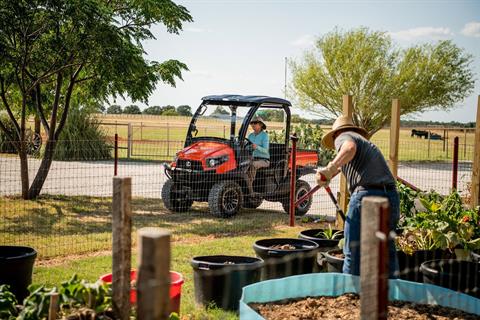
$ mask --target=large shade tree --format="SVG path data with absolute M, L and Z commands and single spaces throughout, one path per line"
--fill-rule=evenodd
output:
M 337 29 L 318 39 L 313 50 L 306 52 L 302 59 L 291 62 L 293 78 L 292 86 L 295 97 L 303 108 L 323 115 L 336 117 L 342 114 L 342 95 L 349 94 L 353 95 L 353 120 L 355 124 L 368 130 L 371 136 L 390 120 L 391 98 L 401 99 L 401 115 L 436 109 L 447 110 L 452 108 L 471 93 L 474 85 L 473 73 L 470 68 L 472 57 L 450 41 L 440 41 L 435 44 L 423 44 L 404 49 L 396 48 L 387 33 L 371 31 L 365 27 L 353 30 L 344 32 Z
M 21 168 L 22 196 L 27 199 L 36 197 L 40 192 L 49 171 L 57 141 L 65 125 L 72 99 L 78 95 L 106 103 L 110 97 L 129 96 L 134 101 L 145 102 L 160 80 L 173 86 L 183 70 L 187 70 L 186 65 L 176 60 L 170 60 L 162 62 L 148 61 L 141 42 L 155 37 L 149 29 L 153 24 L 162 23 L 170 33 L 178 33 L 182 28 L 182 24 L 192 20 L 187 9 L 168 0 L 0 0 L 0 111 L 5 110 L 14 129 L 9 131 L 7 123 L 0 123 L 0 130 L 4 130 L 12 141 L 19 141 L 15 145 L 20 158 Z M 31 185 L 29 184 L 28 167 L 25 138 L 28 107 L 33 108 L 40 119 L 47 136 L 43 159 Z

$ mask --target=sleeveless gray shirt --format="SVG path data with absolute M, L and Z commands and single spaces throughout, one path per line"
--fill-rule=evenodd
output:
M 348 163 L 341 167 L 342 172 L 346 177 L 348 184 L 350 193 L 353 193 L 358 186 L 367 187 L 379 187 L 383 185 L 395 185 L 395 180 L 388 166 L 386 161 L 378 147 L 356 132 L 348 131 L 340 134 L 335 140 L 335 147 L 338 153 L 343 143 L 348 140 L 353 141 L 356 145 L 356 152 L 354 158 Z

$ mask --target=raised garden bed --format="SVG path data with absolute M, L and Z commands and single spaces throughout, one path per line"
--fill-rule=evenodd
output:
M 359 277 L 344 274 L 332 273 L 317 273 L 290 277 L 257 283 L 244 288 L 242 298 L 240 302 L 240 318 L 254 320 L 266 319 L 252 308 L 260 304 L 272 304 L 276 301 L 307 299 L 309 297 L 330 297 L 337 312 L 341 312 L 341 299 L 331 299 L 349 293 L 360 293 Z M 480 315 L 480 300 L 467 295 L 437 286 L 400 280 L 389 280 L 389 301 L 397 301 L 412 302 L 416 304 L 427 304 L 425 313 L 437 312 L 439 306 L 457 309 L 474 315 L 459 319 L 478 319 Z M 312 302 L 310 299 L 309 304 L 315 303 L 318 310 L 324 310 L 324 314 L 317 319 L 349 319 L 341 317 L 333 317 L 326 308 L 322 308 L 318 301 Z M 348 308 L 352 316 L 358 316 L 350 319 L 359 319 L 359 314 Z M 289 319 L 285 314 L 275 319 Z M 415 319 L 414 317 L 396 318 L 399 319 Z M 306 309 L 298 309 L 305 315 Z M 328 299 L 323 298 L 325 304 Z

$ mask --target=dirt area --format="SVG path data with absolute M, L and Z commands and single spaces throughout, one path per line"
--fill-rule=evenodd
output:
M 332 320 L 343 319 L 347 320 L 360 319 L 359 309 L 360 303 L 359 295 L 354 294 L 347 294 L 337 297 L 320 297 L 310 298 L 265 304 L 249 304 L 253 309 L 266 319 L 301 320 Z M 480 317 L 477 315 L 469 314 L 455 309 L 430 305 L 414 304 L 409 302 L 399 301 L 391 301 L 388 308 L 388 319 L 397 320 L 425 319 L 426 320 L 445 320 L 449 319 L 462 320 L 478 320 Z

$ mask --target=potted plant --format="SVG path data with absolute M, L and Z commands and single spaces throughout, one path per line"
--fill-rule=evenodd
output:
M 400 269 L 400 278 L 413 281 L 422 281 L 423 277 L 420 272 L 420 265 L 427 260 L 456 258 L 463 259 L 469 259 L 470 251 L 480 248 L 480 232 L 478 211 L 466 209 L 463 205 L 460 195 L 455 191 L 446 196 L 442 196 L 435 192 L 424 193 L 418 192 L 412 192 L 406 187 L 399 188 L 401 201 L 400 205 L 401 211 L 400 227 L 402 231 L 396 239 Z

